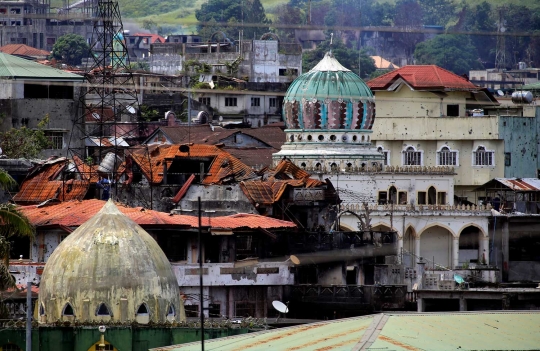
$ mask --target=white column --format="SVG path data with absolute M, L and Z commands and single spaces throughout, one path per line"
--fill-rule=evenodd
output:
M 400 264 L 402 263 L 403 245 L 403 239 L 402 235 L 400 238 L 398 235 L 397 250 L 398 250 L 397 255 L 399 263 Z
M 485 264 L 489 264 L 489 237 L 483 236 L 482 236 L 480 244 L 480 249 L 479 258 L 481 263 L 484 259 L 485 260 Z
M 415 245 L 415 249 L 414 253 L 416 257 L 415 260 L 418 260 L 420 257 L 421 256 L 420 251 L 420 245 L 421 245 L 420 241 L 420 237 L 418 236 L 416 236 L 414 241 Z
M 453 256 L 453 269 L 457 269 L 459 264 L 459 238 L 457 237 L 453 237 L 453 248 L 452 252 Z

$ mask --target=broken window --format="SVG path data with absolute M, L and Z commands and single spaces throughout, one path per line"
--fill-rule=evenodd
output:
M 388 198 L 387 191 L 379 191 L 378 196 L 378 203 L 379 205 L 383 205 L 387 203 L 388 202 Z
M 423 164 L 422 159 L 422 151 L 418 151 L 412 146 L 408 146 L 403 152 L 403 165 L 421 165 Z
M 427 195 L 425 191 L 419 191 L 417 201 L 418 205 L 425 205 L 427 204 L 426 199 L 426 195 Z
M 446 203 L 447 193 L 445 192 L 438 192 L 437 195 L 437 204 L 441 205 L 445 205 Z
M 459 116 L 459 105 L 455 104 L 451 104 L 447 105 L 447 116 L 451 117 L 455 117 Z
M 210 106 L 211 100 L 211 98 L 209 97 L 200 97 L 198 100 L 200 103 L 205 105 Z
M 458 165 L 457 160 L 457 151 L 451 151 L 449 147 L 445 146 L 443 146 L 437 153 L 437 157 L 438 165 L 447 166 L 454 166 Z
M 473 165 L 476 166 L 494 166 L 494 151 L 488 150 L 483 146 L 479 146 L 473 153 Z
M 235 238 L 236 260 L 240 260 L 251 257 L 257 257 L 257 251 L 256 238 L 252 235 L 237 235 Z
M 255 302 L 247 302 L 241 301 L 243 302 L 236 302 L 235 305 L 235 316 L 238 317 L 253 317 L 255 316 L 256 304 Z
M 164 252 L 169 261 L 172 262 L 187 261 L 187 240 L 184 235 L 180 234 L 166 234 L 157 236 L 157 241 L 159 245 Z

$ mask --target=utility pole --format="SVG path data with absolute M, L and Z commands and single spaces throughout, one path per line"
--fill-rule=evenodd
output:
M 203 295 L 203 266 L 202 243 L 202 228 L 201 230 L 202 222 L 201 199 L 200 195 L 198 198 L 198 232 L 199 266 L 200 288 L 200 312 L 201 346 L 201 350 L 204 351 L 204 318 Z M 204 175 L 204 163 L 200 163 L 200 184 L 202 184 Z
M 32 283 L 30 279 L 30 276 L 28 276 L 27 283 L 26 307 L 26 350 L 31 351 L 32 347 L 32 293 L 31 289 L 32 287 Z

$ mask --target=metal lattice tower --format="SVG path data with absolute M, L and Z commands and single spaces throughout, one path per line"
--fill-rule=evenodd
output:
M 506 59 L 506 39 L 504 34 L 503 34 L 506 30 L 506 22 L 504 19 L 504 12 L 508 9 L 504 6 L 498 8 L 497 32 L 500 33 L 497 37 L 496 50 L 495 67 L 500 70 L 506 69 L 507 60 Z
M 139 104 L 135 82 L 131 72 L 128 51 L 124 39 L 124 32 L 118 3 L 114 0 L 97 0 L 95 4 L 92 40 L 90 44 L 90 52 L 85 74 L 87 81 L 81 90 L 79 101 L 80 111 L 78 118 L 74 122 L 74 129 L 68 151 L 68 158 L 78 159 L 88 166 L 79 167 L 79 173 L 84 167 L 86 174 L 82 176 L 93 183 L 99 175 L 111 179 L 118 180 L 117 173 L 118 167 L 124 159 L 124 152 L 127 147 L 138 144 L 142 125 L 139 109 Z

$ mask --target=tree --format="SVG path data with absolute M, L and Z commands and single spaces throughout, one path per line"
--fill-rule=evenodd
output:
M 419 4 L 416 0 L 404 0 L 396 5 L 396 13 L 394 19 L 395 26 L 401 28 L 400 32 L 395 34 L 395 40 L 402 45 L 408 62 L 412 61 L 413 54 L 417 44 L 421 42 L 424 37 L 420 30 L 422 29 L 422 10 Z
M 340 40 L 334 40 L 332 45 L 330 45 L 330 41 L 328 40 L 316 46 L 318 47 L 314 50 L 308 51 L 303 54 L 303 71 L 307 72 L 311 69 L 324 57 L 325 53 L 331 50 L 335 58 L 345 67 L 358 74 L 359 69 L 360 67 L 360 77 L 366 78 L 376 69 L 374 61 L 367 54 L 364 50 L 358 50 L 347 48 Z
M 82 58 L 87 57 L 89 53 L 89 49 L 88 45 L 83 37 L 77 34 L 67 34 L 60 37 L 54 45 L 51 53 L 51 57 L 56 59 L 61 60 L 65 63 L 72 65 L 80 65 Z
M 430 25 L 435 25 L 446 26 L 455 14 L 456 6 L 452 0 L 422 0 L 419 4 L 422 9 L 423 19 L 423 23 Z
M 217 26 L 211 25 L 216 29 L 224 32 L 230 37 L 236 38 L 240 29 L 244 29 L 244 36 L 250 38 L 253 36 L 258 38 L 268 31 L 271 21 L 267 19 L 264 8 L 259 0 L 210 0 L 200 6 L 202 7 L 194 13 L 196 18 L 199 22 L 208 22 L 215 21 Z M 203 31 L 205 23 L 198 25 L 199 34 L 206 40 L 209 40 L 208 30 Z
M 275 20 L 272 22 L 275 24 L 281 25 L 276 28 L 276 31 L 280 39 L 284 41 L 291 41 L 295 39 L 295 29 L 287 26 L 292 25 L 297 25 L 306 21 L 302 12 L 298 7 L 287 4 L 283 4 L 275 7 L 273 12 Z
M 472 44 L 470 38 L 466 36 L 452 35 L 439 35 L 432 39 L 421 43 L 417 45 L 414 55 L 417 64 L 431 64 L 436 65 L 458 74 L 468 74 L 469 70 L 474 69 L 481 69 L 483 68 L 475 48 Z
M 48 123 L 49 119 L 47 114 L 44 119 L 38 123 L 37 129 L 31 129 L 26 127 L 14 128 L 5 132 L 0 132 L 0 147 L 2 148 L 2 152 L 6 157 L 15 159 L 18 158 L 36 158 L 42 150 L 50 146 L 50 142 L 43 130 Z
M 1 204 L 0 207 L 0 290 L 5 290 L 15 285 L 15 281 L 9 271 L 9 263 L 11 247 L 10 238 L 16 236 L 33 238 L 34 232 L 34 228 L 27 218 L 12 204 Z M 4 170 L 0 168 L 0 188 L 3 190 L 8 190 L 14 187 L 16 184 L 15 180 Z

